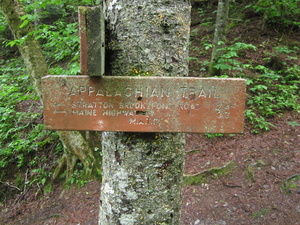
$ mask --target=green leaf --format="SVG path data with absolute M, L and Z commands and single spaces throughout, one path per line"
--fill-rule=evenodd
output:
M 224 70 L 231 70 L 232 68 L 233 67 L 227 64 L 217 64 L 213 66 L 217 69 Z
M 19 27 L 20 29 L 28 25 L 29 24 L 29 20 L 24 20 L 20 26 Z

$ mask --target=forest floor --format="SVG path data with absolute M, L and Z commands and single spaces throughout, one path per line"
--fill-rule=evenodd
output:
M 258 224 L 275 225 L 290 224 L 296 225 L 300 223 L 300 126 L 289 126 L 287 122 L 296 121 L 299 125 L 300 121 L 299 113 L 287 112 L 279 118 L 270 121 L 276 126 L 271 131 L 259 134 L 251 134 L 250 130 L 246 128 L 243 134 L 213 138 L 209 138 L 201 134 L 187 134 L 187 138 L 185 170 L 185 174 L 207 173 L 205 182 L 200 185 L 190 185 L 183 188 L 183 199 L 181 220 L 183 225 L 217 225 Z M 30 190 L 21 202 L 12 200 L 0 206 L 0 224 L 40 225 L 51 224 L 61 225 L 66 224 L 73 224 L 90 225 L 97 224 L 99 209 L 100 182 L 92 181 L 80 188 L 72 187 L 68 189 L 64 189 L 60 186 L 55 187 L 53 191 L 40 198 L 35 195 L 35 190 Z M 224 175 L 219 175 L 209 171 L 227 166 L 230 162 L 234 166 Z
M 221 137 L 210 138 L 202 134 L 187 134 L 185 174 L 204 174 L 205 178 L 202 184 L 184 186 L 183 191 L 183 196 L 181 224 L 186 225 L 221 225 L 252 224 L 281 225 L 285 224 L 300 225 L 300 115 L 294 112 L 286 112 L 281 115 L 268 120 L 275 126 L 269 131 L 256 134 L 251 133 L 251 126 L 246 124 L 244 134 L 228 135 Z M 81 188 L 72 187 L 66 190 L 60 185 L 55 186 L 51 192 L 46 194 L 42 197 L 36 195 L 36 190 L 30 189 L 23 197 L 21 202 L 18 197 L 0 204 L 0 224 L 27 225 L 58 224 L 56 225 L 71 224 L 92 225 L 98 223 L 100 183 L 96 181 L 90 181 Z M 244 41 L 255 45 L 261 43 L 273 43 L 280 38 L 275 32 L 269 33 L 257 27 L 260 23 L 253 23 L 252 25 L 246 24 L 231 30 L 231 39 L 238 35 Z M 226 173 L 221 174 L 217 173 L 225 168 L 229 168 Z M 192 65 L 194 73 L 197 73 L 196 65 Z M 198 21 L 192 21 L 196 28 Z

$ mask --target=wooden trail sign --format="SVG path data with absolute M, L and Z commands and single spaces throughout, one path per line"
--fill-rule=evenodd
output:
M 80 62 L 81 74 L 85 75 L 94 76 L 100 76 L 104 75 L 105 63 L 105 25 L 103 11 L 102 7 L 103 6 L 99 5 L 95 7 L 86 7 L 82 6 L 78 8 L 79 24 L 80 48 Z
M 106 77 L 72 76 L 45 76 L 42 81 L 43 88 L 44 116 L 46 128 L 58 130 L 83 130 L 137 132 L 182 132 L 205 133 L 238 133 L 243 132 L 245 96 L 246 85 L 244 79 L 226 78 L 196 78 L 174 77 Z

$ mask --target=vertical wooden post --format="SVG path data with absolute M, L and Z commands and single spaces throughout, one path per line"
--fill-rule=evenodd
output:
M 104 20 L 103 9 L 101 5 L 94 7 L 79 7 L 78 11 L 79 15 L 79 24 L 80 46 L 80 67 L 82 75 L 96 76 L 100 76 L 104 75 L 105 67 L 105 25 Z

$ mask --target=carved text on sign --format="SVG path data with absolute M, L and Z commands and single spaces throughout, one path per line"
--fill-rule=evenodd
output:
M 235 133 L 242 132 L 243 128 L 245 96 L 245 80 L 241 79 L 198 78 L 168 77 L 105 77 L 101 78 L 84 76 L 48 76 L 43 78 L 44 114 L 46 127 L 50 129 L 67 130 L 88 130 L 142 132 L 177 132 L 220 133 Z

